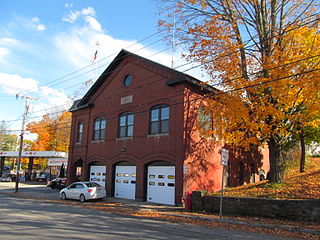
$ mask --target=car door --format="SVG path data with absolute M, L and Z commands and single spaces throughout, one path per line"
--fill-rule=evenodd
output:
M 79 199 L 81 194 L 84 193 L 84 188 L 85 188 L 84 184 L 80 183 L 77 183 L 75 188 L 73 192 L 74 194 L 74 199 Z
M 77 183 L 73 183 L 75 184 L 71 184 L 68 188 L 68 190 L 64 193 L 66 193 L 66 197 L 69 198 L 74 199 L 76 195 L 76 191 Z

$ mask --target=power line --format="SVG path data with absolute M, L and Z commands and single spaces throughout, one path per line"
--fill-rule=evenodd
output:
M 80 71 L 96 64 L 116 54 L 117 53 L 114 53 L 110 55 L 106 57 L 105 57 L 98 61 L 92 64 L 90 64 L 73 72 L 70 73 L 51 81 L 45 84 L 38 86 L 41 87 L 46 86 L 49 84 L 67 77 L 72 75 Z M 150 38 L 160 33 L 165 30 L 161 30 L 151 34 L 144 38 L 128 46 L 128 48 L 133 46 Z M 308 22 L 302 24 L 294 28 L 289 29 L 288 31 L 291 31 L 297 28 L 299 28 L 306 25 L 316 21 L 320 19 L 318 18 L 316 18 Z M 90 72 L 94 71 L 96 69 L 93 69 L 93 70 L 85 72 L 86 73 L 81 74 L 67 80 L 68 81 L 77 77 L 81 76 Z M 199 65 L 191 68 L 187 70 L 187 71 L 201 66 L 202 64 Z M 311 18 L 318 15 L 316 14 L 314 14 L 310 16 L 307 18 Z M 251 39 L 250 39 L 245 42 L 249 43 L 252 39 L 252 36 Z M 270 40 L 271 38 L 271 37 L 264 40 L 265 41 Z M 193 62 L 191 62 L 182 65 L 186 65 L 191 63 Z M 59 84 L 58 82 L 57 84 L 51 85 L 54 86 L 55 86 Z M 252 46 L 256 45 L 254 44 L 250 45 Z M 32 90 L 30 90 L 26 92 L 30 92 Z M 101 67 L 103 66 L 99 66 L 99 68 Z M 171 8 L 174 9 L 174 8 L 175 7 Z M 246 46 L 249 47 L 251 46 Z M 64 80 L 63 83 L 65 82 Z
M 186 101 L 182 101 L 171 104 L 168 104 L 169 107 L 177 106 L 178 105 L 197 101 L 210 98 L 215 97 L 233 92 L 255 87 L 269 84 L 275 82 L 290 78 L 291 78 L 310 73 L 320 71 L 320 68 L 316 69 L 314 69 L 307 71 L 302 72 L 283 77 L 265 81 L 254 84 L 249 85 L 226 91 L 225 92 L 213 93 L 203 96 L 190 100 Z M 109 112 L 105 114 L 110 115 L 117 114 L 117 116 L 111 117 L 105 117 L 105 115 L 101 115 L 101 117 L 104 117 L 106 121 L 117 119 L 119 118 L 119 111 L 115 111 L 111 113 Z M 134 112 L 134 114 L 141 114 L 148 113 L 150 112 L 149 108 L 148 110 L 145 110 Z M 59 128 L 62 129 L 70 129 L 70 126 L 66 127 Z M 130 106 L 131 109 L 134 108 L 138 107 L 138 105 L 134 105 L 136 106 Z M 149 103 L 144 103 L 144 105 L 150 104 L 152 102 L 147 102 Z M 8 131 L 20 131 L 18 130 L 5 130 Z M 177 97 L 177 95 L 175 95 L 171 97 Z M 89 121 L 88 121 L 87 125 L 89 125 Z M 68 123 L 69 126 L 72 123 Z M 88 117 L 87 120 L 90 120 Z M 168 99 L 168 97 L 165 98 Z M 83 120 L 85 119 L 80 119 Z
M 70 73 L 63 76 L 55 79 L 51 81 L 39 86 L 40 87 L 47 86 L 51 83 L 55 82 L 59 80 L 61 80 L 72 75 L 85 69 L 98 64 L 98 63 L 103 61 L 117 54 L 117 52 L 115 52 L 93 63 L 83 67 Z M 126 47 L 129 48 L 150 38 L 160 33 L 162 31 L 158 31 L 145 37 L 140 40 L 137 41 L 132 44 Z M 53 85 L 54 86 L 57 84 Z
M 93 63 L 83 67 L 77 70 L 65 75 L 60 77 L 41 85 L 35 89 L 31 89 L 25 92 L 30 92 L 38 89 L 45 86 L 50 87 L 56 86 L 67 81 L 77 78 L 94 71 L 98 68 L 100 68 L 106 65 L 106 64 L 101 65 L 98 67 L 82 73 L 63 81 L 61 81 L 52 85 L 48 85 L 50 84 L 58 81 L 73 75 L 83 70 L 93 66 L 117 54 L 117 52 L 115 52 Z M 136 41 L 133 43 L 127 46 L 126 48 L 130 48 L 160 33 L 165 30 L 160 30 L 156 32 L 145 37 L 140 40 Z M 162 39 L 155 41 L 137 50 L 138 51 L 139 51 L 160 41 Z M 73 87 L 78 85 L 74 85 L 71 87 Z M 57 93 L 60 90 L 56 90 Z M 7 100 L 10 101 L 11 98 Z M 4 101 L 6 100 L 2 100 L 2 102 Z
M 202 64 L 199 65 L 191 68 L 190 68 L 182 72 L 190 71 L 188 70 L 195 68 L 196 68 L 201 66 Z M 177 67 L 178 68 L 182 66 L 184 66 L 192 63 L 194 62 L 188 62 L 190 63 L 183 64 Z M 207 63 L 212 62 L 218 60 L 216 59 L 212 59 L 214 60 L 211 60 Z M 222 57 L 225 57 L 229 55 L 229 54 L 233 54 L 235 52 L 231 53 L 230 53 Z M 82 75 L 77 75 L 79 76 L 73 77 L 75 78 L 80 76 Z M 72 86 L 71 87 L 77 86 L 75 85 L 79 85 L 77 84 Z M 313 20 L 309 22 L 309 23 L 314 21 L 316 20 Z M 54 108 L 59 107 L 59 106 L 55 106 L 57 107 L 52 107 Z M 294 29 L 290 29 L 291 32 Z M 118 72 L 121 69 L 117 69 Z M 236 80 L 234 79 L 232 80 L 228 80 L 231 81 Z M 299 27 L 295 27 L 298 28 L 302 26 L 297 26 Z M 65 105 L 60 105 L 60 106 L 64 106 Z M 157 53 L 153 55 L 159 54 Z M 47 109 L 42 110 L 44 111 Z M 308 24 L 308 23 L 304 23 L 307 24 Z M 156 34 L 159 32 L 155 33 Z M 134 45 L 136 44 L 131 44 Z M 98 66 L 101 67 L 103 66 Z M 128 66 L 123 66 L 126 67 Z M 218 85 L 220 84 L 215 84 Z M 237 77 L 236 79 L 238 79 Z M 82 84 L 81 82 L 80 84 Z
M 98 63 L 99 62 L 116 54 L 117 53 L 114 53 L 94 63 L 84 67 L 71 73 L 61 77 L 46 84 L 39 86 L 45 86 L 52 82 L 59 80 L 71 75 L 84 69 Z M 136 44 L 145 40 L 155 35 L 160 33 L 162 31 L 158 31 L 130 45 L 129 47 L 136 45 Z M 289 29 L 288 31 L 291 31 L 295 29 L 311 23 L 319 19 L 320 18 L 317 18 L 310 21 L 300 25 L 294 28 Z M 78 75 L 67 80 L 65 81 L 68 81 L 83 75 L 91 72 L 95 70 L 96 69 L 94 69 Z M 192 67 L 186 70 L 187 71 L 201 66 L 203 64 L 200 64 L 200 65 Z M 176 68 L 178 68 L 184 65 L 187 65 L 192 63 L 194 62 L 188 62 L 188 63 L 181 65 Z M 310 18 L 318 15 L 315 14 L 310 16 L 308 17 Z M 60 82 L 53 85 L 51 86 L 55 86 L 61 83 L 62 82 Z M 249 43 L 252 39 L 252 38 L 245 42 Z M 266 41 L 271 39 L 271 37 L 267 39 L 264 40 Z M 98 67 L 99 68 L 105 65 L 105 64 Z M 250 46 L 254 46 L 256 44 L 253 44 Z M 138 50 L 138 51 L 144 48 L 146 47 L 144 47 Z M 72 87 L 73 87 L 77 85 L 73 85 Z M 248 46 L 246 47 L 251 47 L 249 46 Z M 65 82 L 64 80 L 63 83 Z
M 310 56 L 306 58 L 301 59 L 291 62 L 287 63 L 277 66 L 267 69 L 263 69 L 266 70 L 272 70 L 278 68 L 279 68 L 293 64 L 310 59 L 320 56 L 320 55 L 313 55 L 315 56 Z M 65 106 L 67 106 L 67 104 L 63 105 L 62 105 L 46 109 L 38 111 L 36 112 L 40 112 L 43 111 L 60 107 Z M 47 115 L 53 115 L 57 113 L 61 113 L 64 111 L 62 110 L 63 111 L 58 111 L 50 113 L 47 113 Z M 156 74 L 151 74 L 142 79 L 139 81 L 147 79 L 155 75 Z M 242 78 L 240 77 L 236 77 L 236 78 L 228 80 L 227 82 L 231 82 L 235 80 Z M 258 72 L 250 74 L 251 76 L 255 75 L 259 75 L 261 72 L 262 71 L 258 71 Z M 37 118 L 43 116 L 41 115 L 37 116 L 29 117 L 31 118 Z M 108 98 L 104 98 L 103 100 L 105 103 L 107 99 L 108 101 L 110 97 Z M 153 83 L 158 81 L 158 79 L 155 80 L 149 83 Z M 216 83 L 218 84 L 209 85 L 212 86 L 218 85 L 221 83 Z M 140 86 L 139 86 L 138 86 L 133 89 L 140 88 Z M 117 96 L 113 96 L 113 98 L 115 97 Z M 17 120 L 12 120 L 15 121 Z

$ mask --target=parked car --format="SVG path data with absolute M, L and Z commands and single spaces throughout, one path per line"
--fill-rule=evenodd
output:
M 91 182 L 90 181 L 86 182 L 76 182 L 67 187 L 62 189 L 60 192 L 60 198 L 63 200 L 69 199 L 73 199 L 80 200 L 80 202 L 85 202 L 86 200 L 95 199 L 101 199 L 105 197 L 106 197 L 106 193 L 105 188 L 101 186 L 95 182 Z
M 47 187 L 51 187 L 53 189 L 62 189 L 66 187 L 66 178 L 56 178 L 52 180 L 47 183 Z
M 39 181 L 37 182 L 42 181 L 47 181 L 47 174 L 45 173 L 39 173 L 39 171 L 36 175 L 36 181 Z
M 1 178 L 0 176 L 0 182 L 11 182 L 12 181 L 11 176 L 10 174 L 3 174 Z

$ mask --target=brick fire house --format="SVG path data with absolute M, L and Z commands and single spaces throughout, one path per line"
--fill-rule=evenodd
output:
M 106 187 L 106 191 L 109 196 L 173 205 L 180 204 L 184 193 L 188 191 L 197 190 L 215 191 L 221 189 L 222 169 L 220 162 L 220 152 L 222 146 L 215 143 L 210 139 L 201 137 L 198 130 L 198 124 L 201 102 L 201 95 L 218 93 L 219 91 L 190 76 L 127 51 L 122 50 L 88 91 L 82 99 L 75 101 L 70 110 L 72 114 L 72 126 L 68 168 L 68 183 L 76 181 L 79 174 L 81 180 L 90 180 L 95 181 Z M 260 149 L 256 151 L 247 152 L 238 149 L 230 152 L 228 169 L 226 175 L 228 186 L 235 186 L 259 180 L 263 174 L 269 170 L 267 150 Z

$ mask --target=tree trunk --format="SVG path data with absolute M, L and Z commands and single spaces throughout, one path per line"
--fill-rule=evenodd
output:
M 303 133 L 302 131 L 299 135 L 300 141 L 301 150 L 300 163 L 300 173 L 303 173 L 305 170 L 305 138 Z
M 32 173 L 34 160 L 34 157 L 29 157 L 28 168 L 28 179 L 25 180 L 31 180 Z
M 0 157 L 0 176 L 1 178 L 4 171 L 4 165 L 5 157 Z
M 274 137 L 271 137 L 268 142 L 269 152 L 270 171 L 268 177 L 270 182 L 277 183 L 282 181 L 283 177 L 283 159 L 281 155 L 281 147 L 280 145 Z

